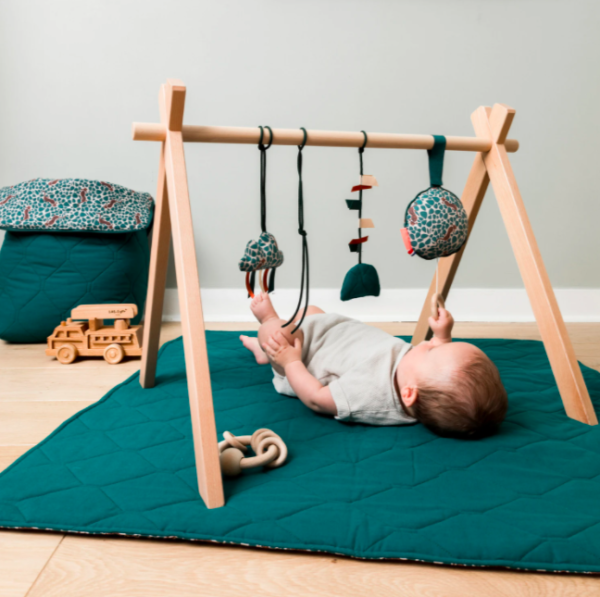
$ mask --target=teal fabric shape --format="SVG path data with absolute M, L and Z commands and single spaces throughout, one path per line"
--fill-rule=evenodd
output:
M 45 341 L 59 323 L 70 316 L 71 310 L 79 304 L 134 303 L 138 306 L 138 316 L 132 321 L 137 324 L 142 318 L 147 289 L 150 251 L 146 230 L 128 233 L 102 234 L 83 232 L 60 233 L 34 232 L 7 232 L 0 253 L 0 338 L 10 342 L 32 343 Z
M 262 232 L 258 240 L 259 245 L 263 252 L 266 258 L 264 268 L 275 268 L 281 266 L 284 260 L 283 253 L 279 250 L 277 242 L 274 236 L 267 232 Z
M 266 256 L 263 251 L 258 242 L 254 240 L 250 240 L 247 244 L 243 255 L 239 262 L 239 270 L 245 272 L 253 272 L 263 268 L 266 262 Z
M 158 358 L 156 384 L 152 389 L 141 389 L 138 372 L 99 401 L 74 416 L 0 474 L 0 527 L 105 535 L 109 534 L 222 543 L 278 549 L 321 552 L 376 560 L 398 559 L 470 566 L 573 572 L 600 572 L 600 426 L 588 426 L 566 417 L 546 354 L 540 342 L 502 339 L 470 340 L 497 364 L 510 399 L 507 416 L 497 435 L 476 441 L 440 438 L 421 425 L 390 427 L 345 424 L 307 409 L 298 399 L 278 394 L 272 384 L 272 368 L 258 365 L 239 340 L 239 332 L 206 332 L 218 440 L 226 429 L 239 436 L 266 426 L 281 436 L 290 450 L 285 466 L 267 471 L 254 469 L 224 480 L 225 507 L 207 510 L 198 493 L 182 338 L 163 345 Z M 597 412 L 600 406 L 600 372 L 580 366 Z
M 270 268 L 275 268 L 281 265 L 284 259 L 283 254 L 279 249 L 275 237 L 271 234 L 267 232 L 262 232 L 257 242 L 253 240 L 248 242 L 244 254 L 239 262 L 239 270 L 245 272 L 252 272 L 263 269 Z
M 430 187 L 416 196 L 409 204 L 405 213 L 404 225 L 409 235 L 412 248 L 416 254 L 424 259 L 429 260 L 447 256 L 459 251 L 467 240 L 468 232 L 468 218 L 460 199 L 452 192 L 442 187 Z
M 359 263 L 350 269 L 347 273 L 344 280 L 341 291 L 341 300 L 345 301 L 368 296 L 380 296 L 380 284 L 377 271 L 373 265 L 363 263 Z
M 36 231 L 69 231 L 115 233 L 143 230 L 151 225 L 153 214 L 153 200 L 150 194 L 137 192 L 112 183 L 83 179 L 45 179 L 39 178 L 0 189 L 0 228 L 13 231 L 25 230 Z

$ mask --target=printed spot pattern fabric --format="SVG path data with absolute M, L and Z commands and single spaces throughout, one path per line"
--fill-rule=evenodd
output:
M 23 230 L 50 231 L 79 231 L 113 233 L 148 229 L 152 220 L 153 210 L 153 200 L 150 194 L 136 192 L 121 186 L 106 182 L 82 179 L 47 179 L 39 178 L 0 189 L 0 228 L 13 231 Z
M 466 241 L 468 233 L 468 218 L 461 202 L 455 194 L 442 187 L 431 187 L 416 196 L 407 208 L 404 224 L 408 231 L 412 247 L 417 255 L 425 259 L 429 260 L 450 255 L 458 251 Z

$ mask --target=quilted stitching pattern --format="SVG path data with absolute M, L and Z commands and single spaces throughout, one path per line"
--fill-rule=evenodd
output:
M 404 427 L 373 427 L 341 423 L 313 413 L 296 400 L 275 393 L 269 368 L 257 366 L 251 355 L 242 348 L 235 332 L 207 332 L 218 430 L 244 434 L 266 425 L 282 436 L 290 449 L 289 461 L 281 468 L 267 472 L 255 471 L 225 481 L 226 507 L 207 511 L 197 494 L 181 338 L 166 345 L 160 353 L 155 389 L 141 390 L 137 374 L 107 394 L 101 402 L 79 413 L 0 475 L 0 526 L 11 528 L 37 528 L 90 533 L 115 533 L 323 551 L 367 558 L 398 558 L 443 563 L 570 571 L 600 571 L 600 427 L 588 427 L 565 417 L 543 346 L 536 341 L 486 340 L 475 341 L 498 365 L 510 397 L 509 414 L 500 434 L 475 442 L 439 438 L 419 425 Z M 600 398 L 600 373 L 581 367 L 597 409 Z
M 0 338 L 12 342 L 44 342 L 58 324 L 69 316 L 72 308 L 80 304 L 121 303 L 137 303 L 139 314 L 134 323 L 140 321 L 146 296 L 149 261 L 149 248 L 146 230 L 137 232 L 105 235 L 89 233 L 67 233 L 57 234 L 26 232 L 7 232 L 0 253 Z

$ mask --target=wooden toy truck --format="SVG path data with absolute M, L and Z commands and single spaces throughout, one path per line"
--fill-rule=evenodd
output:
M 121 362 L 124 356 L 142 356 L 142 325 L 130 326 L 130 319 L 137 315 L 137 306 L 133 304 L 105 304 L 103 305 L 81 305 L 72 310 L 71 317 L 56 327 L 53 333 L 48 339 L 47 356 L 55 356 L 62 364 L 70 364 L 79 356 L 103 356 L 108 363 L 115 364 Z M 104 325 L 104 319 L 114 319 L 114 327 Z

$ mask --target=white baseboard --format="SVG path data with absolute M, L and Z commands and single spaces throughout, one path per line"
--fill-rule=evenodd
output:
M 310 289 L 310 303 L 318 306 L 329 312 L 336 312 L 367 322 L 388 321 L 392 322 L 417 321 L 426 294 L 426 289 L 395 289 L 383 290 L 380 297 L 368 297 L 343 303 L 339 298 L 339 289 Z M 453 289 L 446 303 L 456 321 L 487 322 L 531 322 L 535 320 L 524 289 Z M 255 321 L 249 309 L 249 300 L 245 291 L 241 289 L 213 289 L 201 290 L 205 320 L 211 322 L 247 322 Z M 568 322 L 600 322 L 600 289 L 555 289 L 556 296 L 564 318 Z M 298 289 L 279 289 L 272 294 L 272 301 L 283 317 L 292 313 L 298 301 Z M 180 321 L 180 316 L 177 289 L 167 289 L 163 314 L 164 321 Z

